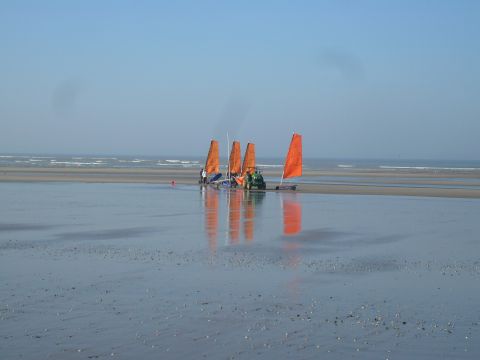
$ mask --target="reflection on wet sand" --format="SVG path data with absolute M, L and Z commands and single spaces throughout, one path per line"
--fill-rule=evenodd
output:
M 228 231 L 228 244 L 238 244 L 240 241 L 240 229 L 242 224 L 244 240 L 248 243 L 254 239 L 256 213 L 266 195 L 265 192 L 261 192 L 237 190 L 231 190 L 226 191 L 226 200 Z M 210 249 L 213 254 L 216 251 L 219 228 L 219 212 L 221 191 L 211 188 L 202 188 L 201 192 L 205 209 L 205 228 L 208 239 Z M 284 236 L 292 236 L 300 233 L 302 229 L 302 206 L 295 193 L 280 193 Z M 299 256 L 292 256 L 293 253 L 297 253 L 299 246 L 299 242 L 286 242 L 285 249 L 289 254 L 289 265 L 294 266 L 300 261 Z
M 239 242 L 240 230 L 241 210 L 242 204 L 243 191 L 236 191 L 232 190 L 234 191 L 229 191 L 228 196 L 229 206 L 228 211 L 229 209 L 229 244 L 236 244 Z
M 301 232 L 302 211 L 301 204 L 297 198 L 297 194 L 293 193 L 280 193 L 281 198 L 283 217 L 283 236 L 292 236 Z M 301 260 L 299 251 L 300 245 L 297 241 L 293 242 L 285 242 L 284 249 L 287 255 L 287 265 L 290 267 L 297 267 Z
M 252 192 L 248 191 L 243 193 L 244 197 L 243 206 L 244 204 L 244 223 L 243 221 L 244 229 L 244 234 L 246 242 L 250 242 L 254 239 L 255 217 L 256 206 L 260 206 L 265 196 L 265 192 Z
M 212 253 L 216 252 L 217 245 L 218 227 L 218 220 L 219 192 L 213 189 L 205 188 L 202 187 L 202 194 L 204 199 L 205 213 L 205 227 L 208 239 L 209 248 Z
M 254 238 L 256 207 L 261 204 L 265 196 L 265 192 L 246 192 L 242 190 L 235 190 L 231 189 L 226 194 L 227 203 L 226 207 L 228 211 L 227 219 L 228 227 L 228 244 L 238 244 L 240 241 L 240 235 L 241 223 L 243 223 L 243 234 L 246 242 L 251 242 Z M 216 252 L 219 223 L 219 215 L 220 197 L 221 191 L 209 188 L 202 188 L 201 192 L 205 209 L 205 228 L 209 243 L 209 248 L 212 253 Z
M 297 198 L 297 194 L 293 193 L 282 193 L 281 196 L 282 201 L 283 217 L 283 234 L 287 236 L 294 235 L 300 232 L 301 230 L 302 211 L 301 204 Z

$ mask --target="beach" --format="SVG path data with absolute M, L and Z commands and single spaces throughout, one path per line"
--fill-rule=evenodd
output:
M 422 170 L 402 169 L 343 169 L 339 170 L 306 170 L 301 178 L 293 180 L 298 186 L 297 191 L 301 193 L 366 195 L 389 195 L 466 198 L 480 198 L 480 171 L 445 170 L 429 169 Z M 199 170 L 195 168 L 162 169 L 140 168 L 81 168 L 63 167 L 59 168 L 45 167 L 0 167 L 0 182 L 39 182 L 74 182 L 97 183 L 127 183 L 170 184 L 173 180 L 177 184 L 193 185 L 198 183 Z M 267 189 L 273 190 L 280 180 L 281 174 L 281 169 L 265 169 L 263 173 L 267 182 Z
M 465 198 L 319 194 L 295 192 L 252 192 L 222 190 L 185 184 L 113 183 L 63 181 L 34 181 L 31 176 L 28 181 L 1 181 L 2 206 L 0 228 L 0 350 L 4 359 L 130 359 L 137 356 L 146 359 L 208 358 L 223 359 L 355 358 L 360 359 L 442 358 L 475 359 L 480 355 L 479 283 L 480 278 L 479 199 Z M 83 171 L 68 171 L 69 176 L 90 174 Z M 162 173 L 166 183 L 170 176 L 181 172 Z M 194 182 L 195 172 L 191 173 L 184 180 Z M 143 176 L 160 176 L 147 171 Z M 119 176 L 106 172 L 106 178 Z
M 315 360 L 397 360 L 480 359 L 480 45 L 480 1 L 180 1 L 48 1 L 3 1 L 0 6 L 2 56 L 0 69 L 0 360 Z

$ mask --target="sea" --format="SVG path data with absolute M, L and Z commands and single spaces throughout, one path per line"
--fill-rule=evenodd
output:
M 59 168 L 63 167 L 78 168 L 138 168 L 161 169 L 190 168 L 201 169 L 205 161 L 204 157 L 153 156 L 97 155 L 72 155 L 28 154 L 0 154 L 0 167 L 50 167 Z M 480 160 L 446 160 L 402 159 L 360 159 L 304 158 L 304 170 L 376 169 L 393 170 L 421 170 L 465 172 L 480 172 Z M 271 158 L 257 157 L 257 165 L 260 169 L 281 168 L 283 164 L 284 158 Z M 227 162 L 225 158 L 221 158 L 220 162 L 224 164 Z

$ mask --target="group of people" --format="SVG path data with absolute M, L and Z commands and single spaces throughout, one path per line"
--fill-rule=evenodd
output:
M 199 183 L 202 184 L 206 184 L 208 183 L 207 172 L 203 167 L 200 171 L 200 178 Z M 236 178 L 240 175 L 236 173 L 230 173 L 230 182 L 232 187 L 236 187 L 237 185 L 237 183 L 235 179 Z
M 258 169 L 250 170 L 246 171 L 245 176 L 240 176 L 236 173 L 228 173 L 227 178 L 221 179 L 222 174 L 218 173 L 209 180 L 207 179 L 208 173 L 203 167 L 200 171 L 200 175 L 199 184 L 214 184 L 217 188 L 221 186 L 235 188 L 237 188 L 239 185 L 248 190 L 253 189 L 266 190 L 266 184 L 261 173 Z

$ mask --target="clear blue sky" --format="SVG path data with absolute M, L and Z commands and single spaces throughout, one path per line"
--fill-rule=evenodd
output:
M 303 134 L 305 157 L 480 159 L 480 0 L 345 1 L 13 1 L 0 1 L 0 152 L 49 153 L 89 153 L 169 155 L 204 155 L 213 136 L 224 142 L 226 130 L 245 145 L 246 141 L 256 142 L 258 156 L 283 156 L 293 130 Z

